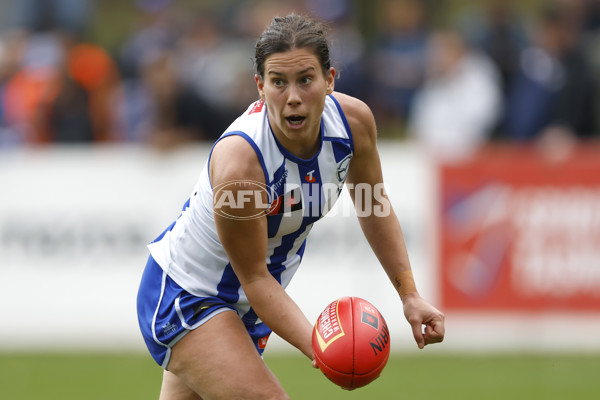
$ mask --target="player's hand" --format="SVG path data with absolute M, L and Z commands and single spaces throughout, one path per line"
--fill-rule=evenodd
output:
M 404 311 L 405 316 L 411 326 L 415 340 L 419 348 L 422 349 L 429 344 L 439 343 L 443 341 L 445 333 L 445 319 L 444 314 L 428 303 L 417 293 L 407 294 L 403 299 Z

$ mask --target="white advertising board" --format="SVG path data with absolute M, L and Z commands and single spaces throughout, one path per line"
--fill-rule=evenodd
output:
M 85 349 L 144 350 L 135 310 L 137 288 L 148 254 L 145 246 L 178 216 L 206 160 L 210 147 L 199 145 L 169 153 L 158 153 L 138 147 L 66 147 L 5 151 L 0 156 L 0 350 Z M 394 351 L 408 351 L 416 349 L 410 328 L 404 318 L 400 301 L 361 233 L 351 202 L 346 192 L 331 213 L 315 226 L 309 237 L 303 264 L 287 290 L 313 322 L 325 306 L 339 296 L 362 296 L 378 307 L 388 322 Z M 437 247 L 438 201 L 435 164 L 414 145 L 382 142 L 380 149 L 387 190 L 402 226 L 418 287 L 422 295 L 437 306 L 439 301 Z M 598 340 L 581 329 L 574 340 L 572 327 L 582 322 L 576 315 L 447 315 L 447 340 L 435 350 L 552 349 L 600 349 Z M 521 335 L 525 321 L 533 321 L 544 329 L 536 335 Z M 269 347 L 280 350 L 294 350 L 279 338 L 272 337 Z
M 140 148 L 122 147 L 63 147 L 5 152 L 0 158 L 0 185 L 3 189 L 0 204 L 0 312 L 4 327 L 0 332 L 0 346 L 6 348 L 81 347 L 142 347 L 134 308 L 137 287 L 148 254 L 145 245 L 161 232 L 178 214 L 194 184 L 208 154 L 209 147 L 199 146 L 167 154 L 160 154 Z M 401 304 L 360 231 L 352 205 L 346 193 L 333 211 L 313 229 L 308 243 L 303 265 L 288 290 L 313 321 L 328 303 L 338 297 L 349 295 L 364 297 L 380 307 L 392 329 L 403 322 Z M 421 272 L 428 268 L 431 243 L 426 243 L 427 202 L 423 202 L 422 192 L 431 186 L 429 176 L 418 155 L 409 148 L 388 145 L 382 150 L 389 192 L 402 221 L 421 290 L 429 293 L 431 285 Z

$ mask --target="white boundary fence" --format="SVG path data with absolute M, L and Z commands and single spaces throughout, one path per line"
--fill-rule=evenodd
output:
M 0 350 L 85 349 L 144 350 L 135 314 L 135 299 L 138 285 L 147 256 L 145 244 L 159 234 L 178 214 L 194 184 L 210 149 L 206 146 L 193 146 L 184 150 L 163 154 L 135 147 L 61 147 L 33 150 L 3 151 L 0 158 Z M 378 307 L 389 323 L 394 351 L 415 351 L 411 331 L 403 316 L 400 301 L 361 233 L 349 198 L 345 195 L 328 217 L 316 225 L 308 241 L 304 262 L 289 288 L 289 293 L 300 305 L 311 320 L 315 320 L 324 307 L 335 298 L 348 295 L 363 297 Z M 480 313 L 447 315 L 447 341 L 430 351 L 524 351 L 600 351 L 600 315 L 590 313 L 573 315 L 541 314 L 525 315 Z M 402 224 L 419 289 L 423 296 L 435 304 L 439 303 L 437 248 L 437 177 L 434 163 L 413 144 L 383 143 L 380 147 L 386 183 L 396 212 Z M 275 336 L 270 345 L 274 350 L 291 351 L 291 347 Z

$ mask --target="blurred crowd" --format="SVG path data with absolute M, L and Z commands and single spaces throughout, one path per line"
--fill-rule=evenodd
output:
M 583 140 L 595 139 L 599 133 L 600 0 L 544 0 L 524 11 L 523 3 L 512 0 L 463 1 L 457 10 L 440 6 L 445 1 L 425 0 L 264 0 L 236 1 L 130 0 L 132 11 L 128 34 L 110 49 L 94 40 L 88 31 L 102 3 L 98 0 L 0 0 L 0 148 L 58 143 L 141 143 L 167 150 L 192 141 L 212 141 L 257 97 L 252 62 L 255 40 L 274 15 L 283 15 L 293 11 L 315 15 L 330 24 L 333 62 L 339 74 L 335 89 L 362 98 L 374 111 L 382 137 L 415 139 L 440 157 L 454 158 L 466 156 L 491 140 L 538 143 L 543 148 L 564 150 Z M 110 20 L 103 29 L 111 30 Z

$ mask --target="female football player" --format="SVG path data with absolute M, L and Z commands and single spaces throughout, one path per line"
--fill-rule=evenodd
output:
M 313 224 L 330 210 L 345 183 L 352 197 L 365 196 L 366 191 L 352 190 L 358 184 L 374 187 L 384 183 L 376 143 L 376 125 L 370 109 L 360 100 L 334 91 L 335 70 L 331 65 L 324 26 L 317 22 L 292 14 L 286 17 L 276 17 L 258 39 L 255 50 L 256 84 L 260 97 L 231 125 L 214 145 L 206 165 L 179 218 L 149 246 L 150 255 L 138 293 L 139 323 L 146 343 L 153 357 L 165 369 L 160 399 L 288 399 L 285 391 L 261 358 L 268 335 L 273 331 L 313 360 L 311 338 L 313 325 L 284 290 L 300 264 L 307 236 Z M 374 252 L 398 292 L 418 347 L 442 341 L 444 336 L 444 315 L 419 296 L 415 286 L 400 225 L 385 195 L 354 199 L 381 212 L 361 212 L 360 225 Z

